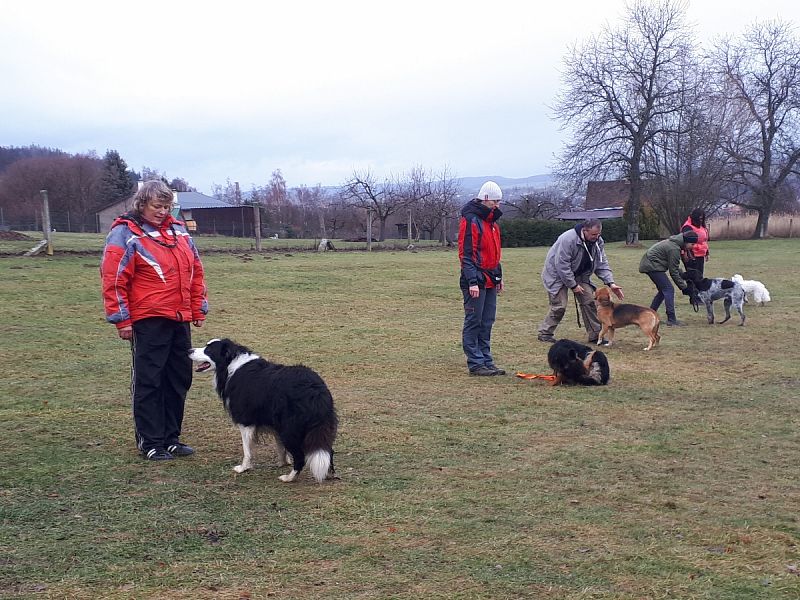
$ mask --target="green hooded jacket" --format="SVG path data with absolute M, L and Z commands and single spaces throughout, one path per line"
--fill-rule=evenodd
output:
M 680 276 L 681 255 L 681 251 L 685 246 L 685 242 L 682 234 L 676 234 L 651 246 L 644 255 L 641 260 L 639 268 L 639 273 L 661 272 L 665 272 L 669 271 L 670 276 L 677 286 L 682 290 L 686 289 L 687 285 L 686 281 Z

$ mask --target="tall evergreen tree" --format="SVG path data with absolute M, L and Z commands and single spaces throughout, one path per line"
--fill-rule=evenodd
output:
M 106 205 L 131 196 L 135 189 L 134 179 L 132 178 L 125 161 L 116 150 L 108 150 L 103 159 L 103 165 L 101 179 L 98 191 L 98 204 L 102 205 Z

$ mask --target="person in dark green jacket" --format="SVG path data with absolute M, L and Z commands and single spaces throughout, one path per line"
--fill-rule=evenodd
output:
M 681 258 L 681 250 L 687 250 L 690 254 L 694 244 L 698 242 L 697 234 L 692 231 L 688 231 L 680 234 L 674 235 L 651 246 L 642 258 L 639 267 L 639 272 L 647 274 L 656 286 L 657 292 L 651 303 L 650 308 L 657 311 L 663 301 L 666 310 L 668 326 L 680 326 L 684 324 L 676 318 L 674 299 L 674 289 L 666 274 L 668 271 L 671 278 L 684 294 L 688 294 L 688 284 L 681 276 L 680 272 Z

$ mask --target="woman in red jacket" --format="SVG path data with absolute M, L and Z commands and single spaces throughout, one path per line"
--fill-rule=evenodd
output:
M 708 260 L 709 254 L 708 244 L 709 238 L 709 231 L 706 225 L 706 216 L 704 211 L 699 208 L 695 208 L 691 213 L 682 227 L 680 234 L 691 230 L 697 234 L 698 240 L 691 251 L 691 255 L 687 254 L 683 254 L 683 261 L 687 270 L 693 269 L 699 272 L 701 279 L 703 275 L 705 262 Z
M 196 248 L 184 224 L 172 217 L 173 192 L 162 181 L 147 181 L 133 197 L 133 209 L 115 220 L 107 237 L 101 267 L 103 295 L 107 320 L 116 326 L 120 338 L 132 342 L 132 403 L 137 447 L 146 460 L 159 461 L 193 454 L 194 450 L 180 441 L 185 399 L 192 380 L 192 366 L 188 355 L 191 344 L 189 323 L 202 327 L 208 308 L 203 267 Z

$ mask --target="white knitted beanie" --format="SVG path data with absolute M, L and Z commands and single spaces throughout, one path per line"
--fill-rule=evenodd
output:
M 480 201 L 487 200 L 491 200 L 498 201 L 502 199 L 502 191 L 498 184 L 493 181 L 486 181 L 481 187 L 477 197 Z

